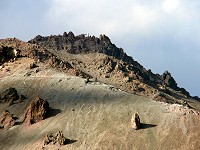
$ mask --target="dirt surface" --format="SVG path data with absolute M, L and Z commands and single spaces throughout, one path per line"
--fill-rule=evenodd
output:
M 0 91 L 10 87 L 15 87 L 19 93 L 24 95 L 28 98 L 21 103 L 17 103 L 11 106 L 1 103 L 0 106 L 0 113 L 7 109 L 10 112 L 20 117 L 24 112 L 32 99 L 39 95 L 43 99 L 48 101 L 51 108 L 51 114 L 49 118 L 29 126 L 21 124 L 16 125 L 8 130 L 0 131 L 0 150 L 7 150 L 17 149 L 24 150 L 35 150 L 42 149 L 42 141 L 46 134 L 53 132 L 62 131 L 65 137 L 74 141 L 64 146 L 52 145 L 46 145 L 43 149 L 58 149 L 62 150 L 67 149 L 78 149 L 82 150 L 86 149 L 100 149 L 145 150 L 161 149 L 164 150 L 174 149 L 183 150 L 195 150 L 200 149 L 200 144 L 198 140 L 200 136 L 200 117 L 197 111 L 175 104 L 172 105 L 155 101 L 139 96 L 122 91 L 110 85 L 103 84 L 98 82 L 92 82 L 86 83 L 84 79 L 74 76 L 70 76 L 49 67 L 41 63 L 37 63 L 38 67 L 29 70 L 29 66 L 34 60 L 26 58 L 22 58 L 14 62 L 8 64 L 0 70 Z M 131 116 L 138 111 L 142 125 L 142 129 L 138 130 L 131 129 Z M 9 67 L 9 71 L 5 70 Z

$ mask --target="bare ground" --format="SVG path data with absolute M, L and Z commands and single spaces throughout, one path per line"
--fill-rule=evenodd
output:
M 10 87 L 15 87 L 19 93 L 24 94 L 28 98 L 21 103 L 17 103 L 8 107 L 7 104 L 0 104 L 0 113 L 7 109 L 12 113 L 19 117 L 22 115 L 31 100 L 38 95 L 49 102 L 51 107 L 51 117 L 30 126 L 23 125 L 17 125 L 5 131 L 0 131 L 0 149 L 3 150 L 35 150 L 42 149 L 42 141 L 45 135 L 50 132 L 54 132 L 61 130 L 66 138 L 72 140 L 71 144 L 63 146 L 53 145 L 47 146 L 43 149 L 78 149 L 82 150 L 87 149 L 96 149 L 101 150 L 105 149 L 140 150 L 152 150 L 156 149 L 163 150 L 175 149 L 180 150 L 195 150 L 200 149 L 200 144 L 198 140 L 200 136 L 200 120 L 198 112 L 178 105 L 172 105 L 161 103 L 139 96 L 122 91 L 111 86 L 96 82 L 86 83 L 84 79 L 78 77 L 70 76 L 48 67 L 40 62 L 39 67 L 31 70 L 29 68 L 29 64 L 34 60 L 24 58 L 12 63 L 8 63 L 5 68 L 2 68 L 0 72 L 0 91 Z M 138 130 L 131 129 L 130 120 L 134 112 L 138 112 L 142 123 L 142 129 Z M 39 72 L 35 73 L 37 68 Z M 8 67 L 10 71 L 6 70 Z

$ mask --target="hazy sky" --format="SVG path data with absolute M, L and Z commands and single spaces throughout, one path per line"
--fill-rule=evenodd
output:
M 65 30 L 66 32 L 73 31 L 76 35 L 83 33 L 98 36 L 102 33 L 108 35 L 113 43 L 117 46 L 123 48 L 128 55 L 130 55 L 147 69 L 151 69 L 155 73 L 162 74 L 166 69 L 173 75 L 179 86 L 185 88 L 193 95 L 200 95 L 200 8 L 200 0 L 113 0 L 0 0 L 0 38 L 15 37 L 27 41 L 39 34 L 44 36 L 54 34 L 62 34 Z

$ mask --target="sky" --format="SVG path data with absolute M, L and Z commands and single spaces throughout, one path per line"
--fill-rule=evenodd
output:
M 0 0 L 0 39 L 11 37 L 15 37 L 25 41 L 27 41 L 39 34 L 43 36 L 56 35 L 71 31 L 77 35 L 84 33 L 97 36 L 104 34 L 110 37 L 111 41 L 118 47 L 123 48 L 126 53 L 132 57 L 147 69 L 151 69 L 152 72 L 162 74 L 166 69 L 170 72 L 177 82 L 179 87 L 183 87 L 190 92 L 191 95 L 196 96 L 196 95 L 200 96 L 200 10 L 200 0 L 113 0 L 30 0 Z

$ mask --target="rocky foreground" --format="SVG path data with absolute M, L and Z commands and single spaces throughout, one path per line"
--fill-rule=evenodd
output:
M 198 141 L 200 134 L 199 114 L 200 104 L 197 97 L 193 97 L 183 88 L 178 87 L 177 83 L 168 71 L 161 75 L 155 74 L 145 68 L 124 53 L 122 49 L 116 47 L 107 36 L 102 35 L 98 38 L 84 35 L 75 36 L 71 31 L 62 35 L 45 37 L 38 36 L 28 42 L 24 42 L 14 38 L 0 40 L 0 112 L 0 149 L 90 149 L 178 149 L 200 149 L 200 145 Z

